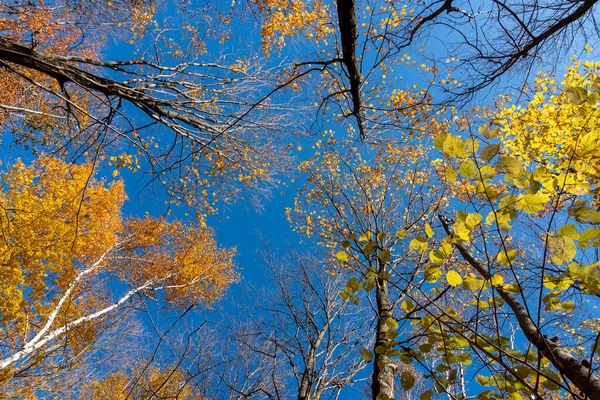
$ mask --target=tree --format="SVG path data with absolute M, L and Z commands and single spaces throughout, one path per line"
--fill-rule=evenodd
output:
M 198 354 L 186 356 L 186 360 L 195 360 L 185 370 L 191 386 L 206 399 L 233 399 L 256 398 L 282 399 L 295 398 L 307 400 L 333 399 L 361 392 L 364 379 L 361 373 L 368 363 L 362 357 L 371 343 L 370 327 L 372 320 L 364 317 L 365 307 L 357 307 L 341 299 L 338 294 L 345 284 L 345 277 L 327 268 L 320 257 L 304 255 L 291 251 L 283 257 L 276 255 L 273 249 L 265 253 L 265 273 L 269 283 L 260 288 L 247 287 L 244 294 L 237 293 L 233 301 L 217 313 L 208 315 L 208 323 L 188 347 Z
M 598 213 L 597 136 L 597 64 L 576 61 L 559 84 L 551 76 L 541 76 L 529 102 L 520 107 L 500 105 L 456 122 L 457 130 L 467 133 L 467 138 L 445 132 L 436 138 L 436 146 L 446 159 L 441 170 L 452 188 L 464 194 L 454 216 L 441 213 L 438 224 L 439 234 L 452 244 L 454 253 L 431 250 L 432 268 L 446 268 L 445 281 L 439 280 L 431 295 L 444 292 L 467 299 L 459 308 L 445 309 L 434 304 L 421 312 L 420 324 L 428 339 L 421 346 L 412 346 L 411 357 L 417 362 L 438 353 L 445 362 L 437 371 L 436 385 L 439 392 L 447 392 L 448 376 L 456 376 L 457 369 L 467 366 L 477 369 L 476 380 L 479 385 L 491 388 L 478 393 L 479 398 L 548 398 L 557 394 L 567 394 L 574 398 L 600 398 L 597 358 L 598 324 L 593 310 L 598 296 L 597 273 L 600 217 Z
M 276 397 L 281 397 L 287 391 L 300 400 L 312 400 L 338 398 L 342 390 L 356 387 L 357 376 L 367 365 L 361 356 L 370 344 L 368 328 L 371 321 L 362 317 L 365 310 L 351 306 L 337 295 L 345 286 L 345 279 L 317 258 L 309 256 L 302 256 L 294 252 L 280 261 L 272 254 L 267 254 L 265 258 L 267 272 L 275 287 L 272 293 L 266 292 L 261 302 L 255 305 L 259 318 L 255 323 L 254 332 L 265 345 L 260 351 L 263 355 L 272 359 L 272 363 L 279 366 L 278 375 L 288 376 L 275 390 Z M 240 343 L 245 343 L 245 339 L 239 338 Z
M 433 233 L 427 221 L 431 221 L 433 212 L 445 203 L 443 187 L 437 193 L 435 185 L 435 171 L 425 162 L 426 148 L 420 145 L 406 145 L 400 140 L 389 139 L 359 150 L 352 141 L 338 143 L 333 133 L 328 133 L 322 142 L 316 143 L 319 149 L 314 157 L 300 164 L 300 170 L 305 174 L 307 183 L 298 193 L 293 209 L 288 209 L 288 215 L 297 230 L 332 250 L 332 256 L 340 265 L 335 271 L 348 277 L 345 288 L 339 293 L 342 299 L 358 304 L 364 291 L 372 308 L 371 317 L 376 321 L 372 334 L 375 338 L 372 349 L 361 354 L 367 360 L 373 360 L 371 387 L 373 399 L 393 398 L 396 391 L 395 380 L 401 371 L 394 358 L 402 353 L 400 344 L 411 339 L 409 318 L 398 318 L 400 307 L 413 311 L 414 305 L 407 296 L 418 291 L 424 280 L 420 272 L 427 259 L 418 254 L 407 251 L 427 246 L 427 237 Z M 406 374 L 402 373 L 402 386 L 411 387 L 405 378 Z
M 239 197 L 240 186 L 250 188 L 250 194 L 263 195 L 275 181 L 274 170 L 286 166 L 285 144 L 280 140 L 289 129 L 290 114 L 279 108 L 275 96 L 270 96 L 272 79 L 277 69 L 264 67 L 257 60 L 207 53 L 206 44 L 194 46 L 200 39 L 198 31 L 205 28 L 186 24 L 176 28 L 152 20 L 154 5 L 141 2 L 110 2 L 108 9 L 130 8 L 123 24 L 131 27 L 132 43 L 141 42 L 154 22 L 158 31 L 153 44 L 161 52 L 141 54 L 138 58 L 124 61 L 104 61 L 96 51 L 78 51 L 100 35 L 97 31 L 106 25 L 122 26 L 116 14 L 98 15 L 94 2 L 81 1 L 73 8 L 35 4 L 7 6 L 0 9 L 3 34 L 0 38 L 0 67 L 4 72 L 3 84 L 9 88 L 3 102 L 3 122 L 13 125 L 18 141 L 32 146 L 39 151 L 73 159 L 93 158 L 99 162 L 106 160 L 117 169 L 143 170 L 147 182 L 160 181 L 174 201 L 196 206 L 203 211 L 211 211 L 214 204 L 223 199 Z M 178 32 L 189 39 L 189 48 L 179 48 L 179 41 Z M 56 24 L 44 25 L 44 21 L 56 19 Z M 101 21 L 111 16 L 116 19 L 106 22 Z
M 117 181 L 107 186 L 93 177 L 93 169 L 88 165 L 71 166 L 51 157 L 27 167 L 19 161 L 4 174 L 0 199 L 3 212 L 0 218 L 3 234 L 0 242 L 2 274 L 0 301 L 3 346 L 0 361 L 4 386 L 20 385 L 19 377 L 24 376 L 26 381 L 55 366 L 68 366 L 70 361 L 93 348 L 99 333 L 121 318 L 127 316 L 147 297 L 169 309 L 185 310 L 200 303 L 210 303 L 218 299 L 229 284 L 237 279 L 232 260 L 233 250 L 220 249 L 214 241 L 212 230 L 200 225 L 192 225 L 151 218 L 124 220 L 119 212 L 125 198 L 123 184 Z
M 395 109 L 387 102 L 390 92 L 408 85 L 402 78 L 417 80 L 418 87 L 413 93 L 421 91 L 436 93 L 437 102 L 452 106 L 463 105 L 480 93 L 486 94 L 491 85 L 510 82 L 511 73 L 529 76 L 538 65 L 551 66 L 561 64 L 561 60 L 573 50 L 573 44 L 580 42 L 581 46 L 599 31 L 594 16 L 597 1 L 552 2 L 527 4 L 517 1 L 494 1 L 486 4 L 447 0 L 404 2 L 385 0 L 372 2 L 340 1 L 331 4 L 315 1 L 296 0 L 288 2 L 264 2 L 278 8 L 273 12 L 262 9 L 263 31 L 280 32 L 281 40 L 293 45 L 293 35 L 313 22 L 318 26 L 309 31 L 310 38 L 315 39 L 314 52 L 303 51 L 294 65 L 292 76 L 301 81 L 314 74 L 321 75 L 314 85 L 321 90 L 318 99 L 318 114 L 322 113 L 333 119 L 352 117 L 356 122 L 356 129 L 361 139 L 390 128 L 386 113 Z M 310 9 L 314 18 L 302 19 L 305 9 Z M 285 24 L 272 14 L 285 15 Z M 525 84 L 518 78 L 516 85 Z M 419 73 L 412 70 L 417 65 Z

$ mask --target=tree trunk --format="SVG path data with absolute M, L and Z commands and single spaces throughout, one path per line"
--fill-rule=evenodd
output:
M 378 354 L 376 350 L 379 346 L 386 347 L 388 340 L 385 333 L 390 329 L 385 323 L 387 319 L 393 317 L 392 303 L 389 298 L 389 285 L 387 280 L 377 278 L 376 297 L 378 315 L 376 339 L 374 346 L 374 365 L 372 377 L 372 399 L 385 399 L 394 397 L 394 381 L 396 370 L 396 366 L 391 357 L 385 354 Z M 379 268 L 380 272 L 384 270 L 384 266 L 380 264 Z

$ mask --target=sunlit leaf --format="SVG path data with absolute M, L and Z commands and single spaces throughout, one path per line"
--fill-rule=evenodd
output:
M 385 320 L 385 324 L 388 328 L 393 329 L 398 329 L 398 323 L 394 318 L 390 317 Z
M 498 262 L 503 266 L 509 266 L 515 260 L 517 251 L 513 249 L 506 250 L 506 252 L 503 248 L 498 254 Z
M 427 237 L 431 238 L 432 237 L 434 236 L 434 232 L 431 226 L 427 223 L 425 225 L 425 230 Z
M 565 225 L 558 229 L 557 234 L 560 235 L 568 237 L 574 240 L 579 240 L 579 233 L 576 227 L 571 223 L 566 225 Z
M 573 216 L 578 222 L 596 224 L 600 224 L 600 212 L 591 208 L 587 207 L 577 207 L 569 210 L 569 215 Z
M 472 229 L 478 225 L 482 222 L 483 218 L 479 213 L 470 213 L 466 218 L 465 222 L 467 226 L 468 227 Z
M 577 249 L 575 244 L 573 240 L 569 237 L 565 236 L 548 236 L 548 251 L 550 256 L 549 260 L 557 264 L 561 264 L 572 261 L 577 253 Z
M 531 214 L 543 211 L 550 198 L 549 194 L 540 191 L 534 194 L 523 194 L 518 196 L 516 205 L 515 205 L 517 209 L 521 209 L 527 213 Z
M 600 240 L 598 240 L 600 237 L 600 228 L 588 228 L 583 231 L 579 236 L 579 247 L 583 249 L 587 248 L 591 248 L 600 246 Z
M 369 350 L 365 348 L 361 348 L 359 351 L 361 357 L 364 361 L 369 362 L 373 359 L 374 356 L 372 352 Z
M 427 250 L 428 248 L 428 241 L 426 236 L 419 236 L 410 241 L 409 248 L 412 251 L 423 252 Z
M 474 178 L 477 174 L 478 173 L 477 168 L 474 162 L 469 158 L 463 161 L 460 166 L 458 172 L 463 176 L 469 178 Z
M 463 281 L 462 277 L 455 271 L 454 270 L 450 270 L 446 275 L 446 277 L 448 284 L 454 287 L 461 284 Z
M 504 279 L 501 275 L 497 274 L 494 274 L 491 279 L 491 282 L 492 286 L 502 286 L 504 283 Z

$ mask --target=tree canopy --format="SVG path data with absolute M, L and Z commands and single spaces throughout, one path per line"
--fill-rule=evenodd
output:
M 257 398 L 490 399 L 553 398 L 600 399 L 599 351 L 600 241 L 600 64 L 597 60 L 597 1 L 544 2 L 394 1 L 247 0 L 228 3 L 148 0 L 13 0 L 0 4 L 0 144 L 5 155 L 0 166 L 0 380 L 6 397 L 191 398 Z M 243 230 L 241 220 L 260 211 L 263 229 L 285 219 L 292 229 L 266 238 Z M 248 283 L 257 266 L 265 267 L 261 288 Z M 247 247 L 263 247 L 261 261 L 252 260 Z

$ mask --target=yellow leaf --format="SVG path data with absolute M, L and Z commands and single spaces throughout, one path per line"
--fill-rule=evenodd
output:
M 504 284 L 504 280 L 502 276 L 498 274 L 494 274 L 491 279 L 491 282 L 492 286 L 501 286 Z
M 430 224 L 426 223 L 425 226 L 425 230 L 427 237 L 431 238 L 432 237 L 434 236 L 434 232 L 431 227 Z
M 469 178 L 473 178 L 478 174 L 477 167 L 473 161 L 469 158 L 469 159 L 464 160 L 461 164 L 459 168 L 459 173 L 463 176 Z
M 427 237 L 421 236 L 420 236 L 411 240 L 410 244 L 409 245 L 409 250 L 413 251 L 417 251 L 421 253 L 427 250 L 428 246 Z
M 446 275 L 446 277 L 448 284 L 454 287 L 461 284 L 463 281 L 462 277 L 456 271 L 452 270 L 450 270 Z
M 498 260 L 501 266 L 508 266 L 515 260 L 516 256 L 516 250 L 509 250 L 505 251 L 503 248 L 498 254 Z
M 543 211 L 550 198 L 549 194 L 545 193 L 539 190 L 536 194 L 522 194 L 517 197 L 516 209 L 521 209 L 527 213 L 527 214 L 531 214 Z
M 549 259 L 550 261 L 560 265 L 561 264 L 569 262 L 573 260 L 577 252 L 576 246 L 574 242 L 570 237 L 564 236 L 549 236 L 548 239 L 548 251 L 550 256 Z
M 466 218 L 465 220 L 466 226 L 470 228 L 471 229 L 475 227 L 481 223 L 483 219 L 483 217 L 478 213 L 470 213 Z

